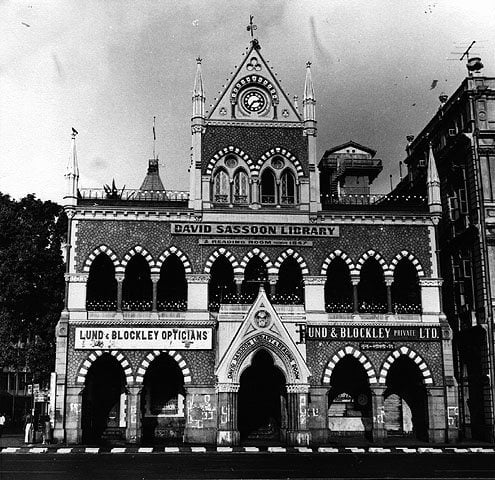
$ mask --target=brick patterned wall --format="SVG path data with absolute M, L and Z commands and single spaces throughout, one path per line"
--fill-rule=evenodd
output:
M 84 261 L 93 250 L 103 244 L 111 248 L 120 260 L 134 246 L 141 245 L 156 259 L 172 244 L 182 250 L 189 258 L 194 273 L 202 273 L 208 258 L 219 246 L 198 245 L 199 236 L 171 236 L 169 222 L 146 221 L 84 220 L 79 222 L 77 233 L 76 259 L 77 271 L 82 271 Z M 403 250 L 411 251 L 421 263 L 426 276 L 431 276 L 431 267 L 428 228 L 424 226 L 392 225 L 340 225 L 340 237 L 325 238 L 321 237 L 311 237 L 313 247 L 290 247 L 299 252 L 307 263 L 311 275 L 319 275 L 322 265 L 329 254 L 337 249 L 344 251 L 355 263 L 368 249 L 373 249 L 381 254 L 389 265 L 393 258 Z M 268 246 L 261 248 L 274 263 L 280 254 L 288 248 L 284 246 Z M 236 257 L 239 262 L 254 247 L 248 246 L 226 246 Z
M 221 149 L 230 146 L 238 147 L 251 157 L 255 163 L 266 152 L 272 148 L 279 147 L 285 148 L 293 154 L 299 161 L 303 167 L 305 176 L 308 176 L 308 165 L 307 158 L 308 154 L 307 145 L 307 138 L 303 136 L 303 129 L 298 127 L 290 128 L 256 127 L 208 126 L 202 140 L 202 171 L 205 175 L 207 166 L 211 158 Z

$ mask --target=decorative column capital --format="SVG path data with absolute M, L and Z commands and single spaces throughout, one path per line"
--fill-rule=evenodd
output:
M 210 278 L 210 274 L 197 274 L 191 273 L 193 274 L 186 274 L 186 279 L 189 284 L 199 284 L 208 283 Z
M 160 274 L 158 273 L 151 273 L 150 278 L 151 276 L 151 280 L 153 283 L 157 283 L 160 279 Z
M 216 392 L 219 393 L 236 393 L 238 392 L 240 388 L 240 384 L 236 383 L 218 383 L 216 386 Z
M 419 285 L 422 287 L 441 287 L 443 283 L 443 279 L 439 278 L 425 278 L 419 280 Z
M 308 393 L 309 391 L 309 384 L 288 384 L 286 385 L 287 393 Z
M 328 277 L 319 275 L 320 276 L 313 276 L 307 275 L 303 277 L 304 283 L 306 285 L 324 285 L 326 282 L 327 278 Z
M 72 283 L 86 283 L 88 279 L 89 275 L 89 273 L 67 273 L 63 276 L 65 276 L 65 280 Z
M 360 276 L 358 275 L 352 274 L 351 277 L 351 282 L 353 286 L 357 286 L 358 285 L 360 280 Z
M 124 273 L 116 273 L 115 276 L 116 281 L 120 283 L 122 283 L 124 281 L 125 275 Z

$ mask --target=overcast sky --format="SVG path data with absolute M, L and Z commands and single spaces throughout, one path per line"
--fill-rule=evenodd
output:
M 81 177 L 79 187 L 100 187 L 114 178 L 118 186 L 140 187 L 152 150 L 152 118 L 156 116 L 161 175 L 167 189 L 187 190 L 190 142 L 191 93 L 198 54 L 203 58 L 203 71 L 208 107 L 240 61 L 250 39 L 246 26 L 252 13 L 264 57 L 269 60 L 288 94 L 302 97 L 306 61 L 311 59 L 317 99 L 318 157 L 328 148 L 351 139 L 377 150 L 377 157 L 383 160 L 385 169 L 375 186 L 375 192 L 389 191 L 389 173 L 398 181 L 398 161 L 404 159 L 405 135 L 418 133 L 438 108 L 440 92 L 452 94 L 466 74 L 464 62 L 449 61 L 476 39 L 473 52 L 481 55 L 486 76 L 495 76 L 495 0 L 253 0 L 109 1 L 31 0 L 0 3 L 0 190 L 17 198 L 33 191 L 40 198 L 61 201 L 64 190 L 63 176 L 69 152 L 71 127 L 78 129 L 77 146 Z

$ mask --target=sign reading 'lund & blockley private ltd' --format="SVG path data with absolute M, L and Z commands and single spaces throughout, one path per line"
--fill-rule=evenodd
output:
M 143 328 L 139 327 L 133 328 L 128 327 L 116 328 L 105 327 L 99 328 L 87 327 L 89 328 L 76 328 L 75 337 L 75 349 L 115 349 L 140 350 L 155 349 L 160 350 L 171 349 L 175 350 L 192 349 L 199 350 L 212 349 L 212 328 L 189 328 L 185 327 L 181 328 Z
M 339 227 L 335 226 L 287 224 L 249 224 L 201 223 L 185 223 L 175 222 L 171 224 L 171 233 L 177 235 L 249 235 L 272 236 L 312 236 L 335 237 L 339 237 Z

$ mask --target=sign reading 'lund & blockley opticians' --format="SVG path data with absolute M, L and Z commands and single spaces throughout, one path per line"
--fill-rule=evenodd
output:
M 171 233 L 178 235 L 251 235 L 276 236 L 312 236 L 335 237 L 339 237 L 339 227 L 335 226 L 287 224 L 286 225 L 274 224 L 244 224 L 240 223 L 236 224 L 214 223 L 185 223 L 175 222 L 171 224 Z
M 89 327 L 88 328 L 78 327 L 75 333 L 75 349 L 126 349 L 130 350 L 153 349 L 163 350 L 168 349 L 180 350 L 181 349 L 212 349 L 212 328 L 195 328 L 191 327 L 175 328 L 147 328 L 137 327 L 133 328 L 129 327 L 116 328 L 106 327 L 99 328 Z

